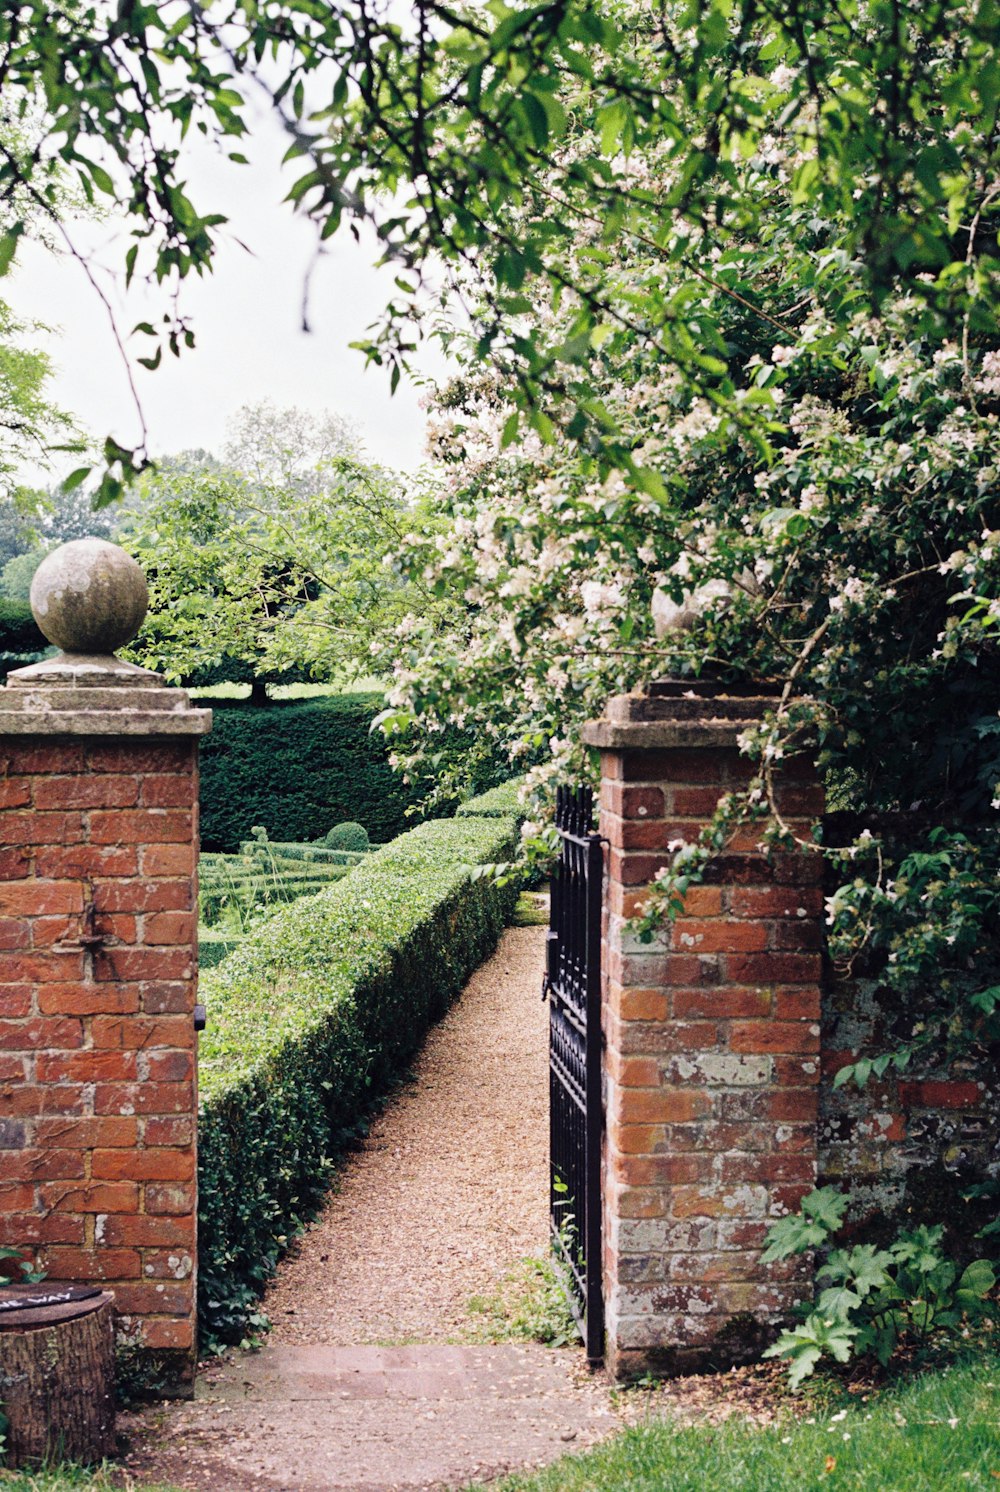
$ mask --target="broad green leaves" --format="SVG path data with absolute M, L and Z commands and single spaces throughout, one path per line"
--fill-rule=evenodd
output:
M 823 1355 L 828 1354 L 841 1364 L 849 1361 L 858 1329 L 841 1317 L 824 1315 L 819 1312 L 810 1314 L 803 1324 L 783 1333 L 777 1342 L 764 1353 L 764 1357 L 776 1357 L 786 1361 L 789 1371 L 789 1384 L 793 1391 L 811 1374 Z
M 822 1245 L 831 1233 L 841 1225 L 848 1206 L 848 1199 L 834 1186 L 826 1186 L 811 1193 L 803 1200 L 801 1213 L 790 1214 L 774 1223 L 769 1230 L 767 1246 L 762 1256 L 763 1262 L 768 1263 L 789 1257 Z
M 828 1281 L 802 1325 L 784 1331 L 765 1355 L 780 1358 L 788 1364 L 790 1385 L 795 1390 L 826 1354 L 843 1364 L 856 1354 L 871 1354 L 885 1367 L 902 1338 L 923 1342 L 934 1332 L 957 1326 L 963 1317 L 981 1315 L 997 1281 L 992 1267 L 986 1260 L 974 1260 L 961 1275 L 943 1250 L 943 1226 L 921 1227 L 899 1233 L 887 1249 L 868 1244 L 830 1250 L 815 1276 L 818 1284 Z M 844 1222 L 848 1199 L 829 1186 L 806 1196 L 799 1216 L 782 1218 L 770 1228 L 764 1262 L 823 1247 Z

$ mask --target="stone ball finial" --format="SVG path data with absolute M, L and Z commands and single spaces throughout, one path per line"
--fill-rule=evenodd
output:
M 135 638 L 147 612 L 149 598 L 145 576 L 138 563 L 119 546 L 99 538 L 86 538 L 62 544 L 42 561 L 29 588 L 32 613 L 44 637 L 68 654 L 109 655 Z

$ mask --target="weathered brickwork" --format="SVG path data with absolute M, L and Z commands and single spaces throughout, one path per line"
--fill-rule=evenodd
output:
M 604 947 L 604 1033 L 607 1047 L 604 1266 L 609 1367 L 617 1375 L 722 1365 L 755 1353 L 810 1284 L 798 1266 L 760 1264 L 761 1246 L 770 1220 L 795 1206 L 815 1183 L 834 1182 L 852 1195 L 852 1216 L 891 1232 L 902 1222 L 945 1220 L 967 1238 L 983 1220 L 963 1197 L 970 1183 L 1000 1170 L 1000 1122 L 994 1076 L 984 1071 L 931 1068 L 835 1089 L 833 1076 L 844 1063 L 891 1049 L 911 1032 L 913 1009 L 891 1008 L 875 976 L 841 979 L 825 960 L 823 861 L 810 851 L 766 854 L 753 827 L 739 833 L 694 889 L 667 937 L 642 945 L 629 928 L 673 842 L 694 840 L 722 794 L 745 783 L 751 768 L 736 748 L 741 726 L 768 707 L 768 700 L 711 696 L 666 683 L 645 694 L 610 701 L 604 718 L 587 727 L 586 738 L 602 752 L 601 831 L 608 841 Z M 806 840 L 823 811 L 823 796 L 807 760 L 785 762 L 776 790 L 782 816 Z
M 694 841 L 724 792 L 745 784 L 750 769 L 737 748 L 738 722 L 692 719 L 692 707 L 665 699 L 642 702 L 630 698 L 608 711 L 616 723 L 588 728 L 602 751 L 601 832 L 609 841 L 604 961 L 604 1030 L 607 1053 L 605 1177 L 605 1276 L 608 1366 L 614 1375 L 689 1370 L 750 1357 L 803 1293 L 799 1265 L 761 1265 L 760 1254 L 769 1220 L 798 1203 L 815 1182 L 821 999 L 821 866 L 808 852 L 766 855 L 753 828 L 740 832 L 711 868 L 708 883 L 692 888 L 668 938 L 643 945 L 628 926 L 675 841 Z M 791 763 L 778 784 L 779 802 L 792 827 L 807 835 L 822 807 L 822 795 L 809 765 Z M 738 712 L 751 719 L 754 706 L 748 702 Z
M 51 1278 L 100 1282 L 113 1290 L 122 1328 L 158 1353 L 189 1361 L 194 1349 L 194 1281 L 196 1257 L 195 1048 L 197 749 L 193 740 L 0 738 L 0 1242 L 33 1250 Z
M 639 943 L 627 927 L 673 840 L 694 840 L 722 793 L 746 779 L 734 742 L 732 747 L 610 753 L 605 758 L 600 823 L 610 843 L 605 1011 L 607 1054 L 606 1239 L 607 1315 L 613 1372 L 693 1367 L 712 1359 L 735 1360 L 759 1346 L 761 1332 L 740 1322 L 768 1323 L 783 1317 L 801 1292 L 793 1269 L 759 1263 L 768 1218 L 796 1203 L 815 1182 L 820 999 L 817 935 L 821 898 L 814 863 L 807 855 L 782 854 L 769 864 L 753 836 L 743 836 L 713 868 L 712 883 L 692 889 L 665 947 Z M 780 789 L 786 812 L 800 815 L 821 810 L 821 795 L 809 782 L 792 781 Z
M 928 1066 L 899 1075 L 892 1070 L 881 1080 L 872 1077 L 860 1091 L 854 1084 L 834 1088 L 834 1075 L 844 1064 L 893 1049 L 909 1036 L 914 1014 L 897 999 L 894 1003 L 874 977 L 841 978 L 831 969 L 824 987 L 819 1127 L 819 1180 L 837 1185 L 850 1192 L 854 1218 L 882 1219 L 888 1228 L 919 1221 L 948 1221 L 967 1240 L 985 1220 L 967 1197 L 970 1185 L 1000 1171 L 1000 1109 L 994 1064 L 969 1062 L 963 1069 Z

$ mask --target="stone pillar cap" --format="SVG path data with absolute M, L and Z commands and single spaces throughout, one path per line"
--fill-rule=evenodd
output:
M 781 685 L 755 684 L 751 686 L 728 685 L 685 680 L 666 679 L 654 681 L 644 689 L 609 699 L 602 718 L 585 723 L 581 736 L 585 744 L 606 750 L 673 749 L 736 747 L 738 736 L 776 706 L 781 693 Z
M 137 635 L 148 609 L 148 587 L 141 567 L 123 548 L 100 538 L 86 538 L 61 545 L 41 563 L 32 583 L 29 600 L 42 635 L 63 650 L 54 657 L 11 673 L 0 695 L 0 735 L 202 735 L 211 729 L 211 710 L 192 708 L 186 691 L 166 685 L 159 675 L 116 657 L 114 653 Z
M 35 574 L 30 589 L 30 602 L 34 618 L 44 636 L 65 653 L 97 656 L 110 655 L 136 637 L 148 610 L 149 595 L 145 576 L 139 564 L 119 546 L 99 538 L 86 538 L 62 544 L 44 559 Z

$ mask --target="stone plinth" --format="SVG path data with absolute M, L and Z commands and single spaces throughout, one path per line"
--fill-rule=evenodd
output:
M 660 867 L 669 862 L 671 841 L 696 839 L 722 794 L 745 784 L 754 770 L 738 749 L 737 736 L 776 703 L 772 697 L 724 695 L 684 684 L 665 683 L 610 701 L 604 718 L 585 727 L 584 740 L 602 751 L 601 828 L 610 845 L 604 956 L 607 1120 L 605 1163 L 605 1275 L 608 1365 L 614 1376 L 695 1370 L 743 1361 L 756 1353 L 803 1292 L 797 1266 L 760 1264 L 760 1252 L 769 1220 L 798 1204 L 815 1179 L 822 905 L 820 857 L 803 850 L 765 854 L 757 827 L 742 829 L 687 896 L 682 915 L 653 944 L 640 944 L 629 927 Z M 822 809 L 822 793 L 809 762 L 799 758 L 784 766 L 776 789 L 783 816 L 805 837 Z
M 160 1358 L 181 1393 L 191 1384 L 195 1344 L 196 1199 L 196 1042 L 194 1016 L 197 970 L 198 737 L 210 728 L 211 716 L 152 674 L 109 656 L 63 655 L 10 676 L 0 700 L 0 1240 L 36 1252 L 50 1279 L 95 1282 L 113 1291 L 119 1329 Z

